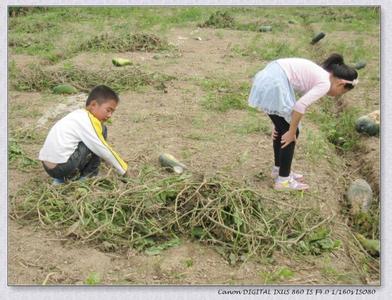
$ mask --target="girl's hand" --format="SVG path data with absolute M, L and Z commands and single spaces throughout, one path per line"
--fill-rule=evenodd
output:
M 282 135 L 281 139 L 282 147 L 280 148 L 284 148 L 290 144 L 290 143 L 295 142 L 296 142 L 296 133 L 294 133 L 294 134 L 289 131 L 286 132 L 286 133 Z
M 275 126 L 272 130 L 272 132 L 271 136 L 272 140 L 275 140 L 277 138 L 278 134 L 276 130 L 275 131 Z

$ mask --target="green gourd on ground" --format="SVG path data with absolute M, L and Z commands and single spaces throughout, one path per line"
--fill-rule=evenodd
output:
M 185 165 L 178 161 L 175 157 L 170 154 L 166 153 L 162 153 L 159 157 L 159 161 L 162 167 L 167 168 L 165 169 L 171 170 L 178 174 L 180 174 L 184 172 L 187 168 Z
M 267 32 L 272 31 L 272 26 L 268 25 L 263 25 L 259 27 L 259 31 L 262 32 Z
M 122 66 L 131 65 L 132 63 L 129 59 L 119 58 L 113 58 L 112 61 L 113 65 L 118 66 Z
M 78 92 L 78 90 L 74 87 L 72 85 L 66 84 L 59 84 L 52 89 L 53 93 L 58 94 L 74 94 Z
M 357 119 L 355 126 L 357 132 L 371 136 L 375 136 L 379 134 L 380 120 L 380 114 L 379 110 L 377 110 L 367 115 L 362 116 Z
M 358 233 L 355 234 L 355 235 L 358 240 L 363 247 L 370 255 L 375 256 L 379 256 L 380 252 L 380 242 L 379 240 L 367 239 L 362 235 Z

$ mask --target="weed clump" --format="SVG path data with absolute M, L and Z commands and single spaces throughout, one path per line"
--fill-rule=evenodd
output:
M 325 135 L 328 141 L 336 146 L 337 149 L 343 152 L 354 151 L 358 149 L 359 145 L 359 134 L 355 130 L 355 122 L 357 118 L 358 112 L 356 109 L 345 110 L 339 114 L 339 113 L 334 112 L 334 103 L 331 101 L 324 101 L 320 110 L 321 111 L 317 113 L 313 112 L 309 114 L 311 119 L 317 121 L 320 125 L 320 129 Z
M 232 81 L 226 78 L 206 78 L 200 82 L 201 87 L 207 92 L 205 99 L 203 99 L 202 106 L 207 109 L 216 111 L 221 112 L 225 112 L 231 109 L 243 110 L 249 108 L 245 100 L 249 89 L 249 84 L 247 83 L 233 84 Z
M 201 24 L 199 24 L 199 27 L 204 27 L 223 28 L 234 28 L 235 26 L 235 22 L 234 18 L 230 15 L 229 16 L 228 12 L 217 11 L 211 15 L 210 16 L 208 20 Z
M 244 261 L 254 255 L 271 255 L 276 249 L 284 249 L 288 251 L 295 251 L 298 243 L 311 234 L 315 235 L 320 227 L 325 228 L 325 234 L 317 240 L 329 238 L 331 218 L 323 218 L 318 209 L 292 205 L 265 196 L 250 188 L 221 176 L 210 178 L 200 178 L 187 174 L 180 176 L 161 174 L 151 166 L 141 171 L 138 177 L 124 183 L 110 176 L 93 179 L 88 182 L 73 182 L 60 187 L 55 187 L 33 180 L 12 197 L 12 216 L 21 221 L 33 220 L 53 229 L 62 231 L 64 235 L 101 244 L 105 243 L 115 249 L 132 247 L 147 254 L 153 255 L 170 246 L 178 244 L 178 236 L 183 236 L 214 245 L 217 250 L 233 264 L 239 261 Z M 336 248 L 319 246 L 316 254 Z
M 106 33 L 99 35 L 94 37 L 87 41 L 82 43 L 79 47 L 79 51 L 103 50 L 108 51 L 119 51 L 123 52 L 130 51 L 140 51 L 151 52 L 156 51 L 167 50 L 170 48 L 169 44 L 158 37 L 152 34 L 141 33 L 131 34 L 125 34 L 118 36 L 116 36 Z
M 173 77 L 162 74 L 154 73 L 149 74 L 143 71 L 137 66 L 129 66 L 124 69 L 114 69 L 109 72 L 100 72 L 89 70 L 83 70 L 72 66 L 57 70 L 50 70 L 44 69 L 40 64 L 34 64 L 23 70 L 14 70 L 11 76 L 11 83 L 14 89 L 20 91 L 38 91 L 51 90 L 59 84 L 69 84 L 83 92 L 87 92 L 96 85 L 105 84 L 118 91 L 129 90 L 135 90 L 140 87 L 150 85 L 157 87 L 161 86 L 165 82 L 173 79 Z
M 38 164 L 37 160 L 35 160 L 29 157 L 25 152 L 17 141 L 16 139 L 12 138 L 9 139 L 8 155 L 9 163 L 12 165 L 16 165 L 21 168 L 25 169 L 31 167 L 37 166 Z

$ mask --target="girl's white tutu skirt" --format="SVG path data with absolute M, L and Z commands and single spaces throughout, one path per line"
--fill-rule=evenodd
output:
M 268 114 L 274 114 L 283 117 L 290 124 L 292 111 L 296 102 L 295 93 L 284 71 L 276 61 L 272 61 L 262 70 L 257 73 L 254 78 L 248 101 L 250 106 L 263 111 Z

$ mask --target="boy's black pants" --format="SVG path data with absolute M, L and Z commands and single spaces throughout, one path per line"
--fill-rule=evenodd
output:
M 70 179 L 74 177 L 78 174 L 82 177 L 90 177 L 98 175 L 99 167 L 101 161 L 100 157 L 95 154 L 81 141 L 74 152 L 69 158 L 67 162 L 58 164 L 55 168 L 51 169 L 47 168 L 44 163 L 43 165 L 45 170 L 50 176 L 54 178 L 64 179 Z M 107 127 L 103 125 L 103 135 L 106 141 L 107 135 Z
M 274 156 L 275 166 L 280 167 L 279 172 L 279 176 L 284 177 L 288 177 L 290 173 L 292 160 L 293 158 L 295 146 L 295 142 L 291 143 L 284 148 L 282 148 L 281 139 L 282 135 L 283 135 L 289 130 L 290 124 L 282 117 L 275 115 L 268 115 L 272 121 L 277 132 L 277 136 L 273 142 Z M 300 131 L 299 130 L 297 128 L 296 134 L 297 139 Z

